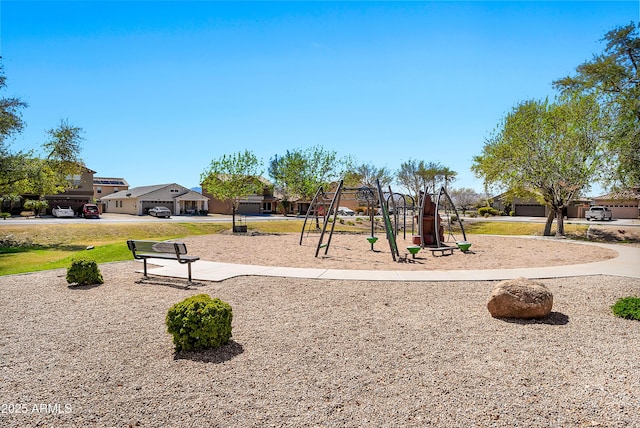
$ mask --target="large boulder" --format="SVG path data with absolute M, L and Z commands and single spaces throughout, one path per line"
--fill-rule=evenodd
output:
M 519 318 L 523 319 L 540 318 L 546 317 L 551 311 L 553 303 L 553 295 L 545 285 L 525 278 L 517 278 L 517 279 L 502 281 L 495 286 L 488 301 L 487 307 L 492 316 L 498 318 Z

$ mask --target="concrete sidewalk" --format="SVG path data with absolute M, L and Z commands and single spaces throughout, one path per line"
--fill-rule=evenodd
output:
M 619 257 L 599 262 L 562 266 L 523 268 L 513 269 L 426 271 L 337 270 L 333 269 L 301 268 L 249 265 L 201 261 L 192 264 L 192 279 L 198 281 L 220 281 L 239 276 L 262 276 L 340 280 L 393 281 L 462 281 L 485 280 L 502 280 L 523 277 L 531 279 L 599 275 L 607 275 L 640 278 L 640 248 L 620 245 L 593 243 L 581 243 L 591 246 L 612 249 L 618 253 Z M 153 275 L 187 279 L 187 267 L 174 261 L 153 259 L 148 261 L 149 265 L 148 274 Z M 160 266 L 153 269 L 153 265 Z

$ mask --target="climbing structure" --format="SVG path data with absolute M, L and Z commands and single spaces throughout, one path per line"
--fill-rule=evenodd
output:
M 430 246 L 435 246 L 440 247 L 439 243 L 444 241 L 444 229 L 442 225 L 442 220 L 439 215 L 436 205 L 432 200 L 431 195 L 426 192 L 422 193 L 420 208 L 417 218 L 419 234 L 419 242 L 414 242 L 414 244 L 419 245 L 423 248 Z
M 421 208 L 419 214 L 419 230 L 420 246 L 424 248 L 429 247 L 441 248 L 448 242 L 466 242 L 466 236 L 462 222 L 452 201 L 443 186 L 435 197 L 437 201 L 433 201 L 431 195 L 426 192 L 422 193 Z M 453 224 L 458 223 L 464 241 L 459 240 L 454 236 Z M 439 214 L 443 212 L 445 216 L 445 222 Z M 445 236 L 445 224 L 447 229 L 447 233 Z M 413 242 L 417 245 L 419 243 Z

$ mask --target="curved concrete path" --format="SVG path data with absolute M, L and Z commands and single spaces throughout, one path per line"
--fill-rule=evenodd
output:
M 484 280 L 502 280 L 523 277 L 531 279 L 599 275 L 607 275 L 640 278 L 640 247 L 572 241 L 574 243 L 612 249 L 620 255 L 615 258 L 598 262 L 561 266 L 508 269 L 458 270 L 392 271 L 370 270 L 348 270 L 282 267 L 249 265 L 201 261 L 192 264 L 192 280 L 219 281 L 239 276 L 261 276 L 345 280 L 390 281 L 461 281 Z M 174 261 L 155 259 L 149 261 L 148 273 L 154 275 L 187 279 L 187 267 Z M 153 264 L 160 267 L 153 268 Z

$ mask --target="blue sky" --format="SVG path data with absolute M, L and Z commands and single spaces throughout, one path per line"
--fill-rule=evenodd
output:
M 395 170 L 408 158 L 439 162 L 460 174 L 453 187 L 484 188 L 469 170 L 474 156 L 481 152 L 484 141 L 507 112 L 521 100 L 554 97 L 551 81 L 574 72 L 576 66 L 604 50 L 603 35 L 614 27 L 640 21 L 640 0 L 616 1 L 373 2 L 57 1 L 1 0 L 0 47 L 8 87 L 3 96 L 18 96 L 29 104 L 23 115 L 28 127 L 12 144 L 13 149 L 37 148 L 46 139 L 45 130 L 57 126 L 62 118 L 84 130 L 83 158 L 97 176 L 124 177 L 132 187 L 173 182 L 194 188 L 212 159 L 248 148 L 264 161 L 265 177 L 269 159 L 290 150 L 318 145 L 358 161 Z

